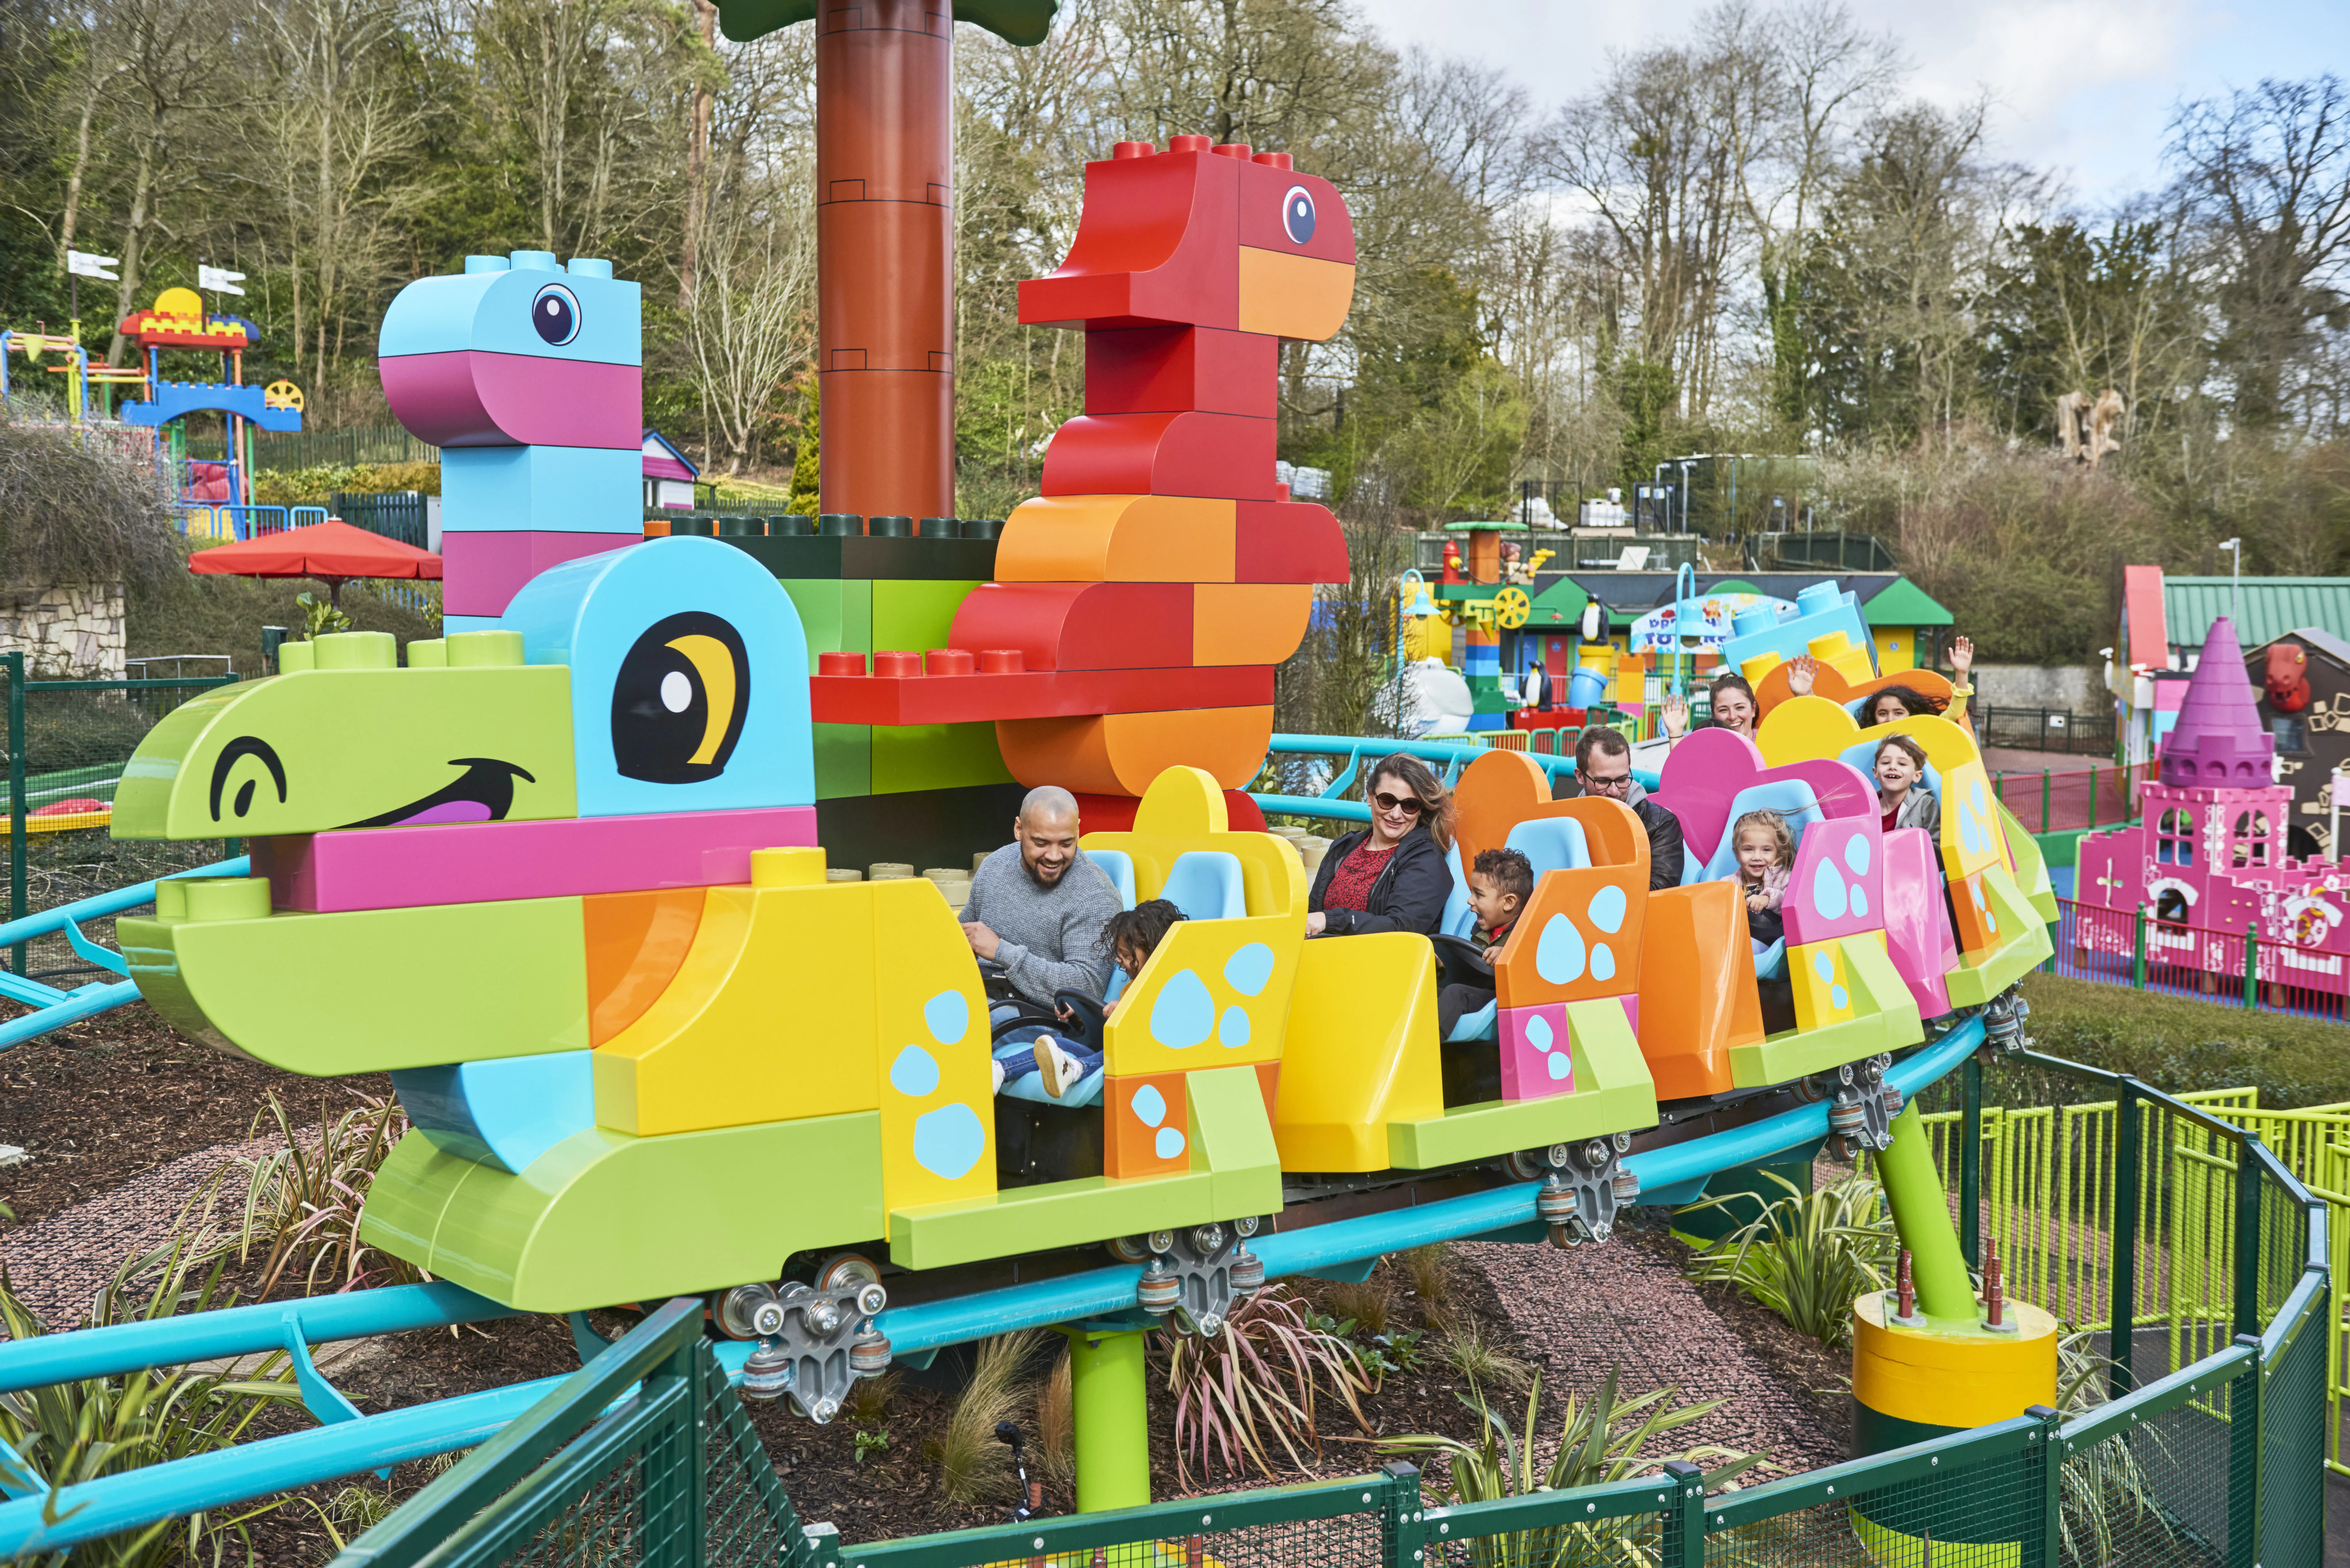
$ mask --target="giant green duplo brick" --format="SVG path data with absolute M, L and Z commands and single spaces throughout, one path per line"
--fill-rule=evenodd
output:
M 871 635 L 873 650 L 922 651 L 948 647 L 957 609 L 978 584 L 972 580 L 879 580 L 872 582 Z
M 813 725 L 814 760 L 816 798 L 822 800 L 865 796 L 872 793 L 872 726 L 819 723 Z
M 873 584 L 868 580 L 828 578 L 801 579 L 785 578 L 779 581 L 799 614 L 807 640 L 810 667 L 814 668 L 816 655 L 827 652 L 871 652 L 871 610 Z
M 941 725 L 870 727 L 870 792 L 879 794 L 1015 782 L 1003 762 L 992 721 Z
M 418 1132 L 405 1137 L 378 1173 L 362 1225 L 362 1238 L 449 1281 L 526 1311 L 568 1311 L 617 1301 L 652 1300 L 775 1277 L 793 1252 L 865 1241 L 883 1231 L 879 1113 L 867 1112 L 640 1138 L 599 1127 L 572 1134 L 517 1176 L 439 1150 Z M 778 1201 L 777 1193 L 827 1193 L 822 1203 Z
M 142 995 L 168 1022 L 192 1037 L 298 1074 L 337 1075 L 588 1048 L 583 899 L 572 897 L 330 913 L 268 913 L 266 879 L 248 877 L 182 892 L 195 917 L 124 918 L 116 925 L 119 944 Z M 204 918 L 222 895 L 248 889 L 253 911 Z M 420 1015 L 408 991 L 413 976 L 431 975 L 431 1012 Z

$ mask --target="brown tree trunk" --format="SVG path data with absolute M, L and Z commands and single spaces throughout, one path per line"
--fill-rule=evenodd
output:
M 818 260 L 819 488 L 823 511 L 863 514 L 949 515 L 953 510 L 951 22 L 926 0 L 821 0 L 816 25 Z
M 691 99 L 687 178 L 679 274 L 681 308 L 691 308 L 698 283 L 699 248 L 710 153 L 710 136 L 713 109 L 713 95 L 707 83 L 697 83 Z M 705 49 L 714 49 L 717 7 L 708 0 L 693 0 Z

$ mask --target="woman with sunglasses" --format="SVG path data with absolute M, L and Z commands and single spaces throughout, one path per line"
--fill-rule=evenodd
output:
M 1430 936 L 1436 932 L 1453 881 L 1445 857 L 1452 840 L 1453 808 L 1448 793 L 1430 768 L 1415 757 L 1398 753 L 1374 765 L 1365 797 L 1372 811 L 1369 827 L 1343 836 L 1331 846 L 1318 869 L 1308 900 L 1308 936 L 1410 931 Z

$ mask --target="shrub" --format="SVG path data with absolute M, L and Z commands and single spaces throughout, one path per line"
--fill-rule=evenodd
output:
M 1465 1317 L 1447 1328 L 1437 1346 L 1437 1355 L 1475 1388 L 1498 1387 L 1522 1390 L 1529 1386 L 1535 1373 L 1532 1364 L 1487 1339 L 1476 1319 Z
M 271 1403 L 299 1404 L 299 1389 L 290 1377 L 276 1376 L 287 1360 L 277 1351 L 240 1377 L 175 1368 L 156 1368 L 120 1376 L 92 1377 L 0 1395 L 0 1437 L 48 1487 L 66 1487 L 232 1448 Z M 220 1285 L 224 1252 L 202 1235 L 124 1262 L 78 1327 L 98 1327 L 159 1320 L 235 1304 L 235 1295 Z M 161 1568 L 162 1564 L 204 1561 L 224 1554 L 232 1536 L 252 1552 L 247 1524 L 289 1501 L 283 1498 L 227 1514 L 200 1513 L 115 1535 L 73 1551 L 71 1563 L 108 1568 Z M 0 1280 L 0 1324 L 8 1339 L 20 1341 L 54 1332 Z
M 1898 1245 L 1877 1182 L 1857 1175 L 1807 1194 L 1771 1170 L 1762 1173 L 1787 1193 L 1769 1203 L 1747 1224 L 1693 1256 L 1683 1271 L 1692 1281 L 1731 1283 L 1805 1334 L 1833 1347 L 1849 1335 L 1852 1303 L 1866 1292 L 1885 1289 Z M 1692 1207 L 1714 1207 L 1733 1200 L 1724 1197 Z
M 1353 1324 L 1364 1336 L 1376 1336 L 1387 1334 L 1394 1303 L 1394 1291 L 1391 1282 L 1377 1272 L 1363 1282 L 1341 1282 L 1329 1284 L 1321 1292 L 1332 1315 Z
M 1040 1475 L 1064 1486 L 1072 1483 L 1075 1476 L 1073 1366 L 1065 1345 L 1046 1379 L 1039 1386 L 1035 1414 L 1037 1436 L 1036 1460 Z
M 225 1165 L 191 1201 L 187 1212 L 210 1216 L 223 1189 L 241 1172 L 245 1182 L 234 1243 L 242 1262 L 265 1247 L 265 1262 L 256 1293 L 265 1297 L 284 1279 L 299 1276 L 306 1293 L 348 1291 L 364 1285 L 413 1282 L 423 1277 L 414 1266 L 363 1245 L 358 1232 L 372 1179 L 410 1124 L 395 1100 L 359 1095 L 359 1105 L 331 1119 L 322 1099 L 317 1135 L 296 1132 L 283 1104 L 271 1093 L 263 1116 L 275 1121 L 286 1147 L 260 1158 L 239 1158 Z
M 2342 1051 L 2343 1025 L 2330 1021 L 2300 1018 L 2057 976 L 2034 974 L 2026 978 L 2023 993 L 2033 1008 L 2027 1029 L 2043 1053 L 2137 1076 L 2169 1094 L 2246 1086 L 2256 1088 L 2263 1107 L 2287 1109 L 2350 1102 L 2350 1055 Z M 2016 1079 L 2015 1070 L 1994 1062 L 1990 1088 L 2006 1104 L 2048 1103 L 2047 1097 L 2026 1099 L 2040 1085 Z
M 1756 1465 L 1764 1457 L 1704 1444 L 1669 1453 L 1648 1451 L 1651 1441 L 1704 1417 L 1727 1401 L 1667 1406 L 1680 1391 L 1671 1386 L 1619 1401 L 1617 1368 L 1613 1368 L 1587 1404 L 1569 1395 L 1551 1461 L 1545 1468 L 1538 1460 L 1541 1388 L 1538 1376 L 1530 1387 L 1522 1418 L 1504 1419 L 1483 1397 L 1455 1396 L 1480 1419 L 1480 1437 L 1475 1443 L 1434 1434 L 1402 1437 L 1379 1445 L 1383 1453 L 1417 1459 L 1440 1455 L 1449 1460 L 1449 1475 L 1440 1493 L 1464 1504 L 1609 1483 L 1654 1470 L 1676 1459 L 1705 1467 L 1703 1484 L 1711 1490 Z M 1551 1526 L 1479 1538 L 1468 1542 L 1468 1560 L 1473 1568 L 1574 1568 L 1585 1564 L 1654 1562 L 1658 1555 L 1658 1515 L 1645 1514 L 1593 1523 Z
M 973 1373 L 942 1430 L 927 1443 L 924 1456 L 936 1467 L 941 1492 L 955 1503 L 974 1504 L 1008 1495 L 1014 1481 L 1009 1449 L 995 1437 L 998 1425 L 1018 1415 L 1024 1370 L 1042 1344 L 1043 1330 L 1026 1330 L 981 1342 Z
M 1358 1350 L 1341 1335 L 1315 1326 L 1306 1301 L 1284 1286 L 1272 1284 L 1235 1307 L 1213 1336 L 1172 1338 L 1168 1361 L 1168 1387 L 1176 1399 L 1174 1424 L 1180 1483 L 1190 1486 L 1194 1464 L 1203 1478 L 1213 1462 L 1237 1475 L 1244 1465 L 1269 1478 L 1275 1475 L 1271 1449 L 1277 1445 L 1294 1468 L 1305 1469 L 1300 1447 L 1321 1453 L 1317 1423 L 1321 1399 L 1335 1398 L 1344 1405 L 1362 1430 L 1369 1430 L 1357 1399 L 1371 1386 Z
M 8 581 L 40 585 L 159 581 L 182 567 L 180 544 L 158 479 L 108 445 L 64 428 L 20 424 L 0 412 L 0 556 Z
M 1451 1300 L 1448 1268 L 1451 1250 L 1443 1243 L 1435 1243 L 1410 1250 L 1400 1255 L 1414 1294 L 1431 1319 L 1441 1316 Z

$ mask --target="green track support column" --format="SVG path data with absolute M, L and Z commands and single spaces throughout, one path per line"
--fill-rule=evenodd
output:
M 1072 1377 L 1076 1505 L 1080 1513 L 1145 1506 L 1151 1502 L 1144 1332 L 1064 1328 L 1069 1342 Z
M 1910 1251 L 1918 1307 L 1929 1316 L 1970 1320 L 1976 1310 L 1973 1287 L 1950 1213 L 1919 1111 L 1913 1099 L 1892 1123 L 1890 1146 L 1877 1156 L 1877 1168 L 1903 1246 Z

